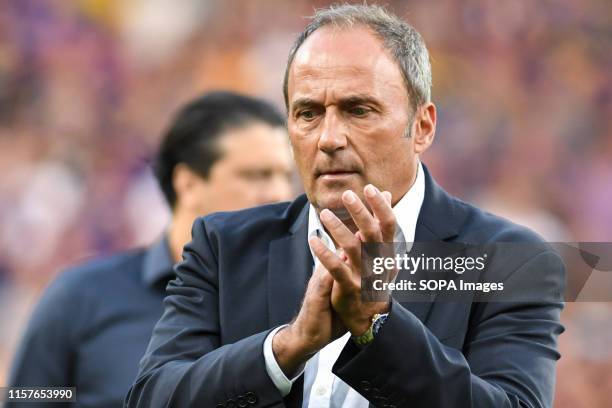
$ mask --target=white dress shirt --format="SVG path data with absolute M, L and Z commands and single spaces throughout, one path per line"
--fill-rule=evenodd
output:
M 295 380 L 303 373 L 304 377 L 303 408 L 368 408 L 369 402 L 353 389 L 332 373 L 333 366 L 350 337 L 350 332 L 330 343 L 322 349 L 305 364 L 303 371 L 299 372 L 293 379 L 288 379 L 279 366 L 274 356 L 272 348 L 272 340 L 275 334 L 284 326 L 280 326 L 272 331 L 267 337 L 264 343 L 264 354 L 267 372 L 271 379 L 283 396 L 288 395 Z M 419 162 L 417 169 L 417 178 L 409 190 L 392 209 L 398 225 L 394 240 L 398 242 L 413 242 L 417 219 L 423 202 L 425 191 L 425 181 L 422 166 Z M 308 223 L 308 238 L 316 235 L 322 239 L 326 246 L 335 252 L 336 248 L 332 240 L 323 227 L 315 208 L 310 204 Z M 319 261 L 312 253 L 315 262 L 314 269 L 318 265 Z

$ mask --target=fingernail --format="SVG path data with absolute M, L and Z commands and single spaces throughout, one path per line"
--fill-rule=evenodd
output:
M 374 197 L 376 194 L 376 189 L 373 185 L 369 184 L 365 187 L 365 195 L 369 197 Z
M 345 201 L 350 204 L 354 203 L 356 199 L 356 198 L 355 194 L 351 191 L 350 190 L 345 193 Z

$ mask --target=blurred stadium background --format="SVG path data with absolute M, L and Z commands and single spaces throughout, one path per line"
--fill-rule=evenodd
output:
M 3 0 L 0 4 L 0 385 L 4 384 L 12 354 L 32 306 L 48 282 L 65 267 L 85 258 L 149 242 L 162 230 L 168 215 L 148 167 L 163 128 L 179 105 L 203 90 L 226 88 L 266 97 L 282 107 L 281 81 L 289 46 L 315 7 L 325 6 L 326 1 L 65 0 Z M 433 98 L 439 109 L 437 141 L 423 159 L 441 184 L 457 196 L 534 228 L 551 241 L 612 241 L 612 3 L 608 0 L 555 0 L 529 1 L 443 0 L 439 1 L 390 1 L 385 3 L 421 31 L 431 51 L 434 74 Z M 569 303 L 562 319 L 568 330 L 562 337 L 555 408 L 609 407 L 612 386 L 612 303 Z

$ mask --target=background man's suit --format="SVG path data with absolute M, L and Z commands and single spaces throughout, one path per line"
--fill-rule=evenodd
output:
M 137 372 L 137 365 L 149 341 L 153 327 L 163 313 L 162 303 L 167 283 L 173 276 L 173 264 L 166 239 L 161 239 L 147 248 L 131 250 L 87 262 L 61 274 L 47 289 L 33 313 L 14 359 L 8 385 L 15 387 L 43 386 L 76 387 L 77 403 L 29 402 L 6 402 L 6 408 L 68 407 L 75 408 L 117 408 L 123 405 L 124 398 Z
M 293 202 L 261 207 L 233 213 L 220 213 L 197 220 L 193 230 L 193 241 L 185 247 L 184 261 L 176 267 L 177 279 L 169 284 L 164 313 L 157 325 L 145 356 L 141 362 L 139 375 L 128 396 L 128 407 L 243 407 L 301 407 L 302 385 L 297 381 L 284 400 L 267 374 L 263 354 L 263 343 L 270 329 L 289 322 L 298 311 L 313 264 L 306 237 L 308 206 L 306 197 L 302 196 Z M 349 340 L 334 367 L 334 373 L 378 407 L 551 407 L 554 388 L 554 367 L 559 355 L 556 349 L 556 336 L 562 332 L 559 316 L 563 303 L 548 301 L 533 303 L 399 303 L 394 300 L 389 318 L 372 343 L 361 351 Z M 477 209 L 450 196 L 437 185 L 425 169 L 426 186 L 425 197 L 417 223 L 415 241 L 442 241 L 471 243 L 504 242 L 541 242 L 534 233 Z M 523 254 L 501 272 L 516 278 L 540 268 L 553 268 L 546 279 L 538 283 L 543 291 L 562 291 L 564 274 L 562 262 L 551 250 Z

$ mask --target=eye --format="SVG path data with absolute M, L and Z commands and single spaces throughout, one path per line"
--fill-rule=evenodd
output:
M 369 113 L 369 109 L 360 106 L 356 106 L 349 109 L 349 112 L 353 115 L 358 117 L 362 117 L 367 115 Z
M 252 182 L 264 181 L 271 178 L 273 173 L 272 170 L 266 169 L 245 169 L 238 172 L 240 177 L 247 181 Z
M 307 121 L 310 121 L 314 119 L 315 117 L 315 112 L 312 110 L 303 110 L 299 112 L 298 113 L 298 117 Z

